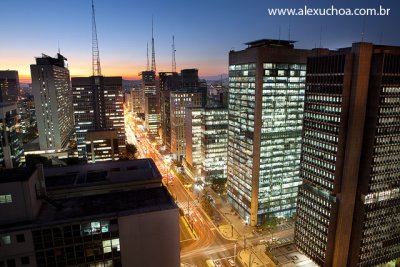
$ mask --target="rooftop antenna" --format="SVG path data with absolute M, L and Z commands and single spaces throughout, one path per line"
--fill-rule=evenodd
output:
M 174 34 L 172 37 L 172 72 L 176 72 L 176 60 L 175 55 L 176 51 L 175 47 Z
M 97 32 L 95 16 L 94 1 L 95 0 L 92 0 L 92 66 L 93 76 L 101 76 L 101 70 L 99 52 L 98 43 Z
M 291 38 L 291 25 L 289 22 L 288 36 L 288 39 L 290 42 Z
M 153 16 L 152 19 L 152 55 L 151 70 L 155 72 L 153 73 L 156 73 L 156 69 L 155 54 L 154 42 L 153 31 Z
M 148 72 L 150 67 L 149 66 L 149 55 L 148 44 L 148 40 L 147 42 L 147 65 L 146 69 Z

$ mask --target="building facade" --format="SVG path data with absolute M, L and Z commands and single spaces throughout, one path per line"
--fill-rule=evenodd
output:
M 227 179 L 227 161 L 228 139 L 228 110 L 223 107 L 205 107 L 202 118 L 202 132 L 201 147 L 202 159 L 201 174 L 204 179 L 209 182 L 216 179 Z
M 40 147 L 41 150 L 59 150 L 67 148 L 74 132 L 74 121 L 72 101 L 72 93 L 68 66 L 66 58 L 59 54 L 54 58 L 48 56 L 43 54 L 41 58 L 36 58 L 36 64 L 31 65 L 32 86 L 33 90 Z
M 159 109 L 157 103 L 157 96 L 158 88 L 157 84 L 156 75 L 154 71 L 144 71 L 141 73 L 142 77 L 142 88 L 144 95 L 144 102 L 145 124 L 145 128 L 150 135 L 154 136 L 158 135 L 158 131 L 160 123 L 160 118 Z
M 228 199 L 244 220 L 251 225 L 259 224 L 271 217 L 290 216 L 295 212 L 297 192 L 297 188 L 301 181 L 299 176 L 302 121 L 303 115 L 305 81 L 307 56 L 311 54 L 310 50 L 295 49 L 292 41 L 276 40 L 260 40 L 248 43 L 248 48 L 241 51 L 231 51 L 229 55 L 229 125 L 228 158 Z
M 165 145 L 167 150 L 170 151 L 171 147 L 171 133 L 170 110 L 170 92 L 177 90 L 181 87 L 181 78 L 179 74 L 175 72 L 160 72 L 159 77 L 160 91 L 159 89 L 160 99 L 160 135 L 163 145 Z
M 19 81 L 18 71 L 10 70 L 0 70 L 0 102 L 13 103 L 18 101 L 19 92 L 20 88 Z
M 108 130 L 116 130 L 118 137 L 118 149 L 120 154 L 125 153 L 125 132 L 124 117 L 123 102 L 122 77 L 90 76 L 92 77 L 82 77 L 72 78 L 73 100 L 76 133 L 78 154 L 80 158 L 87 158 L 86 143 L 86 136 L 87 132 L 103 131 Z
M 186 108 L 195 108 L 204 107 L 205 101 L 205 94 L 206 88 L 183 88 L 178 91 L 174 91 L 170 92 L 170 111 L 171 133 L 171 153 L 175 161 L 176 160 L 180 163 L 185 156 L 186 149 L 185 128 L 185 122 Z
M 400 47 L 382 46 L 369 43 L 354 43 L 351 48 L 346 48 L 324 55 L 309 58 L 307 65 L 307 86 L 305 97 L 304 123 L 300 173 L 303 183 L 299 188 L 299 192 L 295 230 L 296 246 L 320 266 L 375 266 L 400 258 L 399 238 L 400 234 L 399 213 L 400 193 L 399 189 L 400 161 L 400 108 Z
M 18 120 L 17 103 L 0 103 L 0 123 L 1 137 L 0 166 L 3 168 L 14 168 L 19 167 L 23 165 L 24 153 L 23 144 L 17 132 Z

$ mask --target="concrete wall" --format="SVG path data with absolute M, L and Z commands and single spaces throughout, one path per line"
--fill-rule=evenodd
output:
M 180 267 L 180 251 L 179 228 L 179 216 L 178 209 L 162 211 L 118 217 L 120 236 L 122 266 L 171 267 Z

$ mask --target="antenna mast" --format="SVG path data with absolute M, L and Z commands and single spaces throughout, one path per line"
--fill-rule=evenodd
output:
M 172 46 L 172 72 L 176 72 L 176 61 L 175 54 L 176 50 L 175 47 L 174 36 L 172 36 L 172 41 L 173 39 Z
M 95 16 L 94 1 L 95 0 L 92 0 L 92 66 L 93 76 L 101 76 L 101 70 L 99 52 L 98 43 L 97 32 Z
M 149 71 L 149 57 L 148 44 L 148 40 L 147 43 L 147 66 L 146 70 Z
M 156 69 L 155 54 L 154 42 L 153 31 L 153 16 L 152 18 L 152 57 L 151 70 L 155 72 L 156 74 Z

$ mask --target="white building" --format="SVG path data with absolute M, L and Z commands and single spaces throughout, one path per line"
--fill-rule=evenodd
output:
M 68 144 L 71 137 L 74 131 L 74 117 L 72 101 L 72 93 L 69 72 L 66 58 L 57 53 L 57 58 L 53 58 L 43 54 L 41 58 L 36 58 L 36 64 L 31 65 L 32 86 L 33 90 L 39 136 L 40 150 L 56 150 L 65 148 Z

